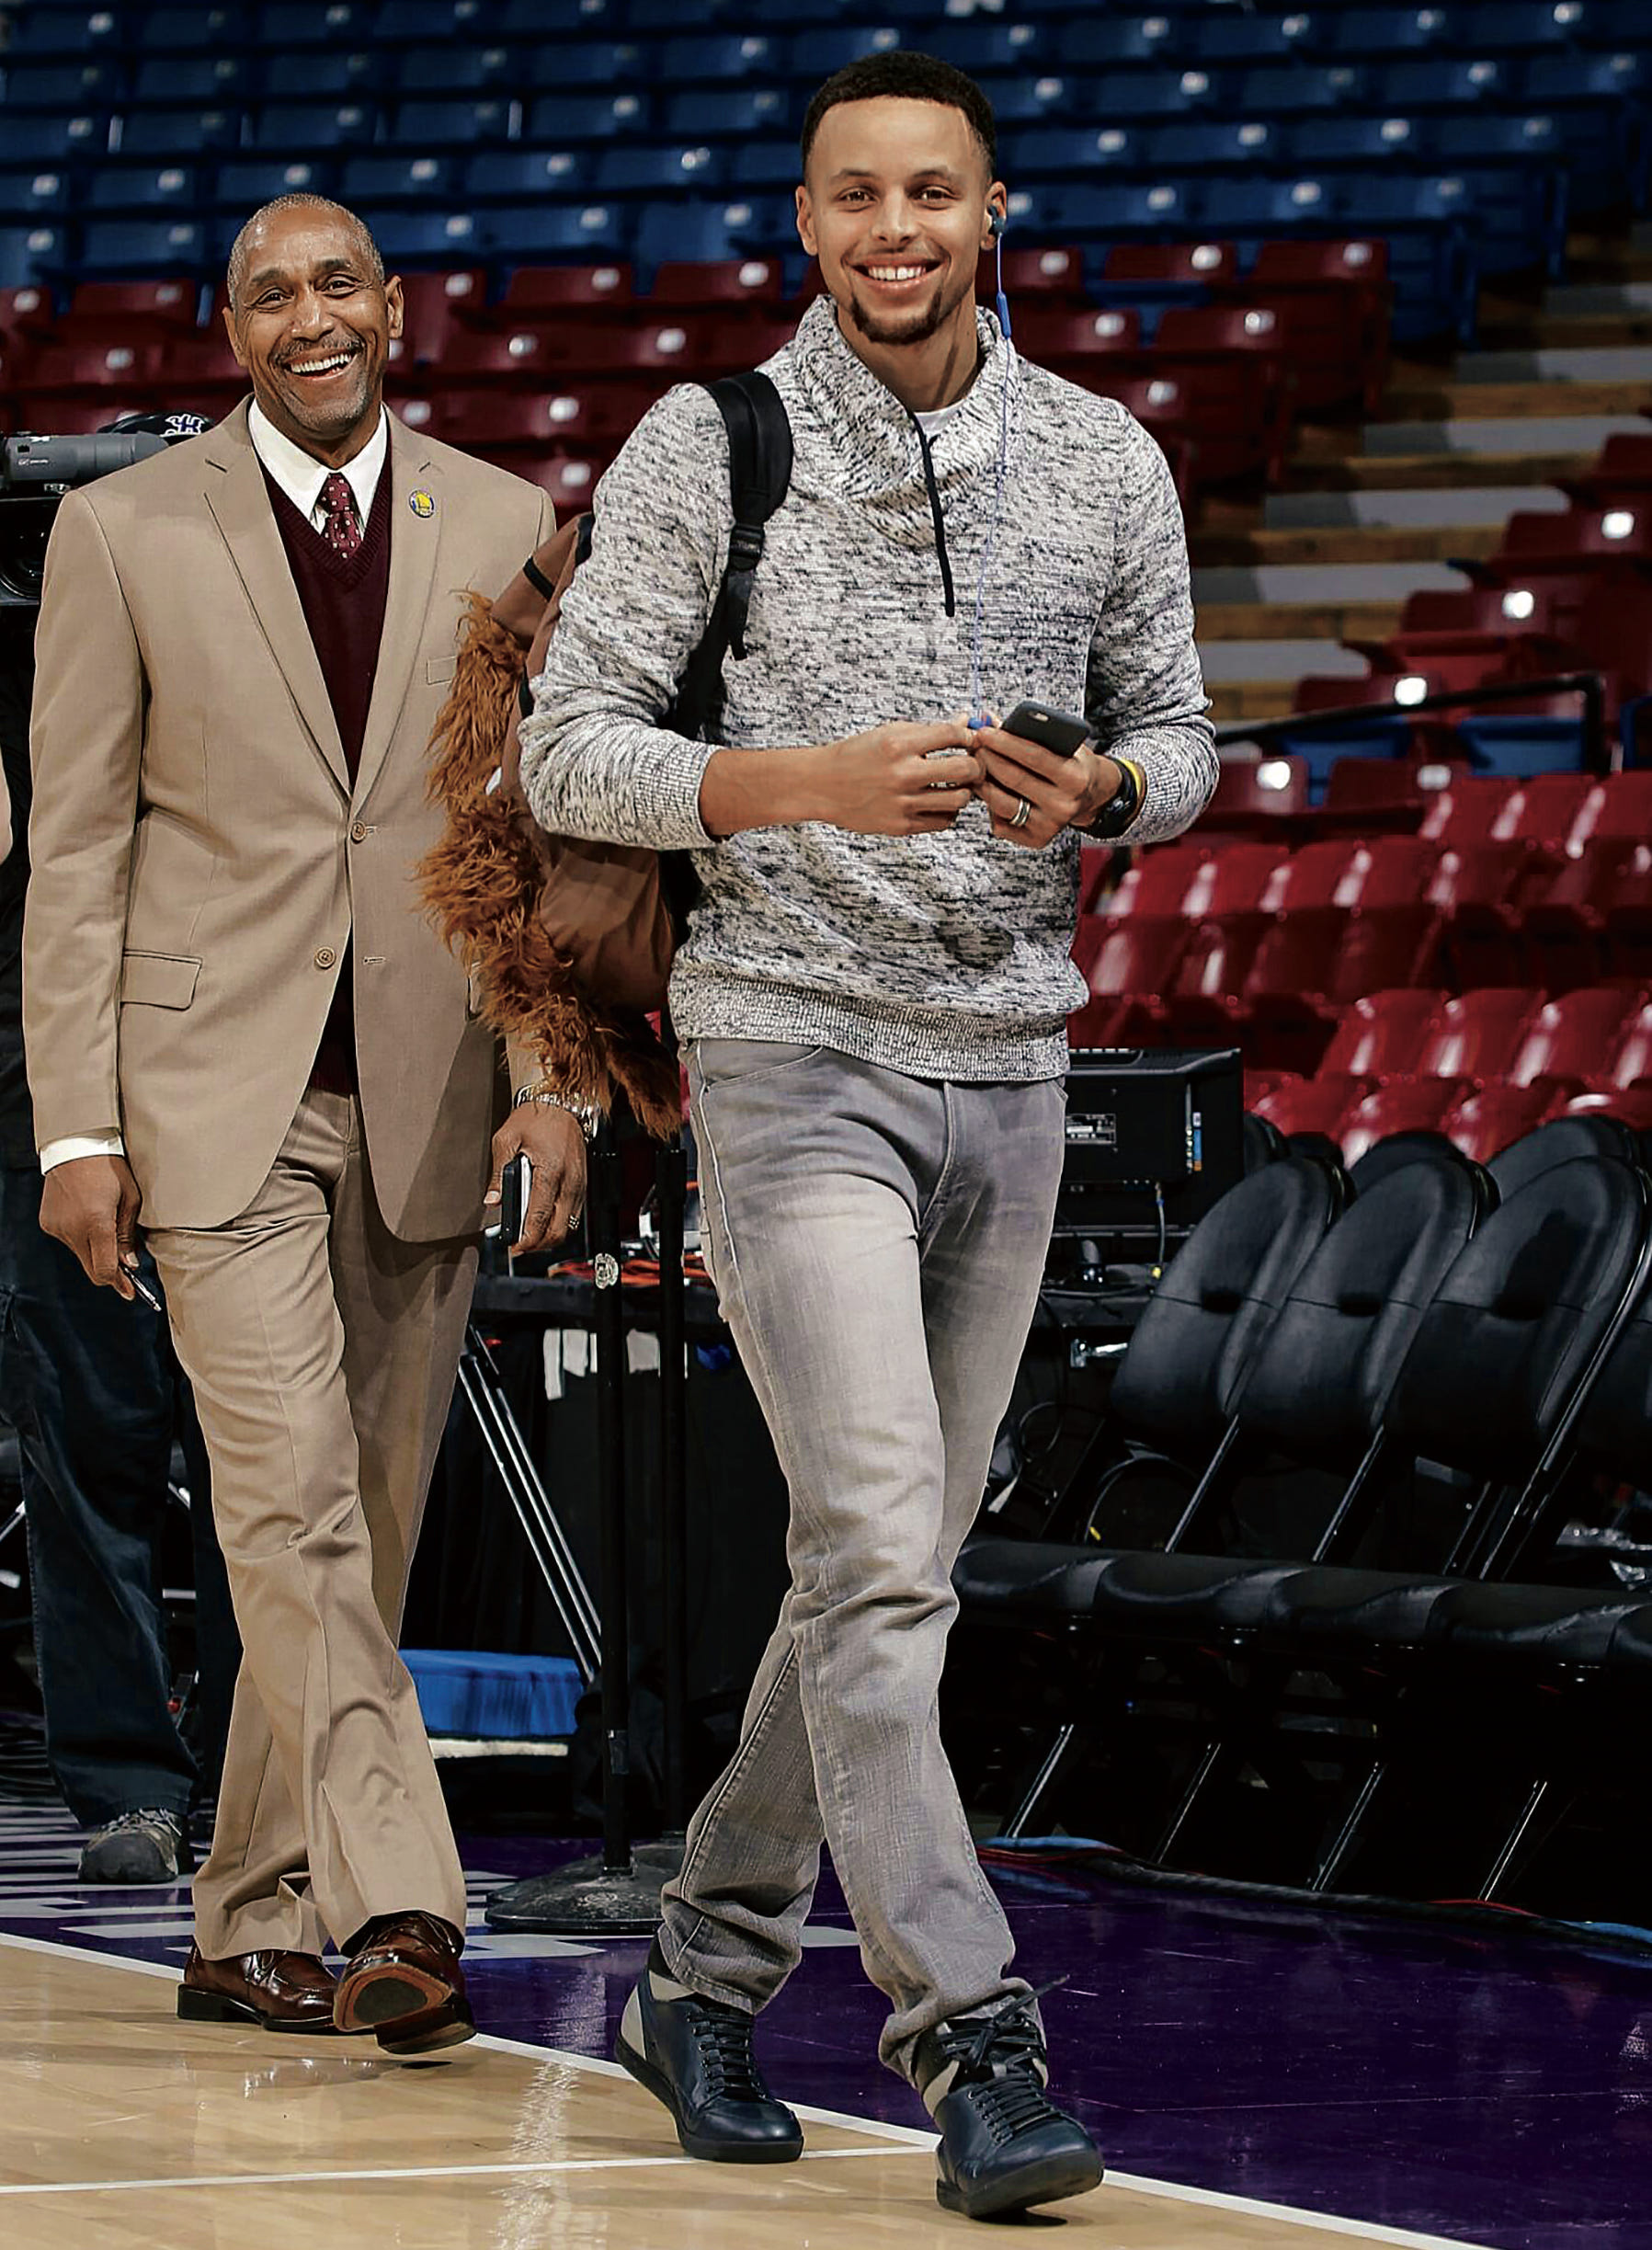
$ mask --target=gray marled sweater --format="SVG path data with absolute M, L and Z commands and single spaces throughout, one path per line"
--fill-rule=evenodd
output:
M 597 489 L 593 549 L 572 586 L 522 734 L 524 779 L 535 814 L 552 831 L 692 851 L 703 889 L 671 977 L 671 1012 L 680 1036 L 800 1040 L 922 1077 L 1007 1081 L 1061 1075 L 1065 1067 L 1065 1018 L 1087 995 L 1068 955 L 1075 918 L 1080 839 L 1067 830 L 1042 852 L 993 839 L 986 807 L 973 802 L 947 832 L 896 839 L 810 823 L 711 839 L 697 811 L 700 782 L 714 747 L 658 725 L 720 586 L 731 521 L 726 438 L 714 402 L 685 384 L 650 410 Z M 1088 715 L 1102 742 L 1145 770 L 1147 797 L 1132 840 L 1153 841 L 1186 828 L 1210 797 L 1217 769 L 1194 647 L 1183 522 L 1162 452 L 1123 409 L 1019 360 L 981 314 L 985 363 L 964 403 L 931 440 L 956 611 L 949 615 L 917 423 L 842 339 L 829 299 L 810 307 L 792 342 L 767 363 L 791 417 L 796 458 L 789 497 L 769 524 L 742 662 L 727 658 L 721 741 L 748 748 L 826 742 L 894 720 L 940 720 L 968 706 L 978 576 L 993 524 L 1005 383 L 1009 384 L 1009 466 L 983 595 L 982 700 L 1002 714 L 1026 696 Z

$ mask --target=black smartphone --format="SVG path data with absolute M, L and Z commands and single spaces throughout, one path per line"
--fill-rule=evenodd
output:
M 513 1247 L 521 1239 L 533 1182 L 531 1163 L 526 1152 L 519 1151 L 506 1163 L 502 1173 L 499 1239 L 507 1248 Z
M 1036 702 L 1025 701 L 1018 704 L 1004 723 L 1003 732 L 1037 743 L 1060 756 L 1069 757 L 1092 736 L 1092 728 L 1085 719 Z

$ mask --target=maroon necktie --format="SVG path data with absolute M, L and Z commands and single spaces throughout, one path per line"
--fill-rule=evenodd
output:
M 320 496 L 320 504 L 325 513 L 324 536 L 343 559 L 354 558 L 362 545 L 362 532 L 358 520 L 353 494 L 348 481 L 341 473 L 332 472 L 325 479 Z

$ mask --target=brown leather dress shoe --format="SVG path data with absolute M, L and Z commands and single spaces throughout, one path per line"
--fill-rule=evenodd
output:
M 462 2042 L 475 2034 L 459 1959 L 462 1938 L 447 1922 L 427 1913 L 414 1912 L 375 1918 L 356 1936 L 335 1993 L 332 2017 L 340 2032 L 373 2030 L 382 2050 L 400 2058 L 416 2057 Z
M 265 1950 L 216 1961 L 206 1960 L 192 1945 L 177 1997 L 177 2015 L 184 2020 L 216 2023 L 251 2021 L 273 2032 L 333 2033 L 335 1982 L 319 1958 L 303 1952 Z

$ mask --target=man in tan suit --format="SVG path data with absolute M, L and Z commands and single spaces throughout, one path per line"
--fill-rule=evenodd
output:
M 408 1566 L 469 1308 L 499 1079 L 496 1040 L 470 1007 L 466 977 L 421 916 L 413 869 L 440 826 L 427 798 L 427 741 L 452 667 L 464 588 L 502 585 L 551 530 L 550 504 L 534 487 L 410 432 L 381 403 L 402 296 L 360 221 L 320 198 L 286 198 L 254 215 L 231 254 L 227 327 L 254 396 L 211 432 L 66 498 L 51 536 L 39 636 L 25 981 L 26 1052 L 45 1178 L 41 1224 L 74 1250 L 93 1279 L 131 1298 L 134 1228 L 145 1228 L 211 1456 L 214 1506 L 245 1648 L 211 1856 L 195 1880 L 197 1936 L 179 1995 L 180 2015 L 291 2028 L 372 2029 L 391 2053 L 417 2054 L 470 2035 L 461 1970 L 464 1886 L 411 1680 L 394 1650 Z M 493 1137 L 493 1167 L 523 1147 L 536 1175 L 524 1242 L 563 1232 L 584 1191 L 584 1142 L 577 1119 L 541 1086 Z M 347 1956 L 336 1987 L 320 1961 L 325 1932 Z

